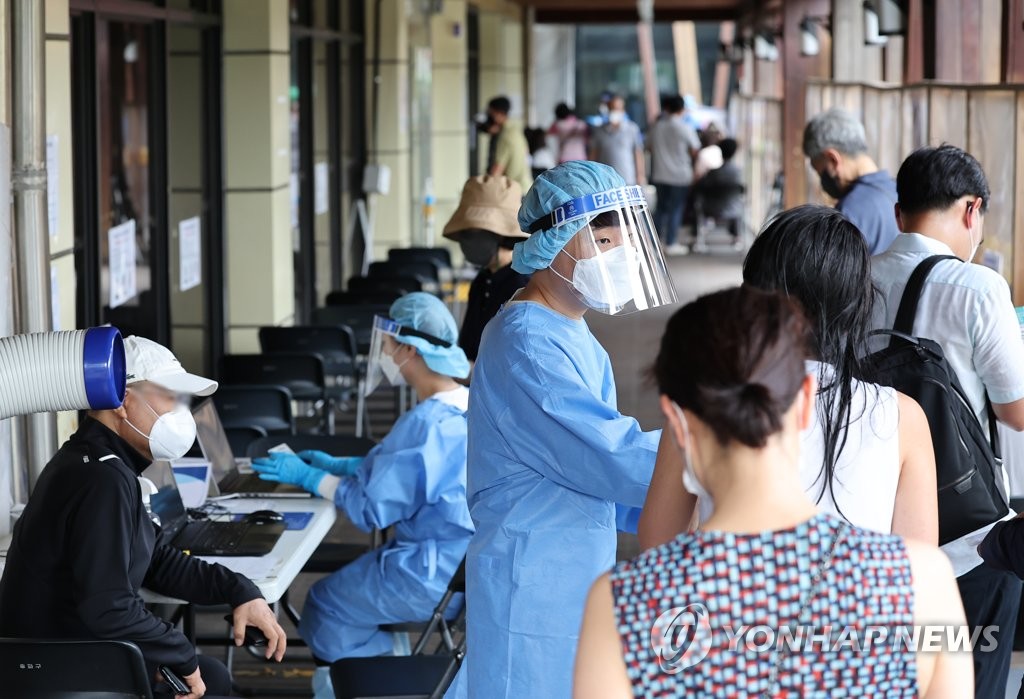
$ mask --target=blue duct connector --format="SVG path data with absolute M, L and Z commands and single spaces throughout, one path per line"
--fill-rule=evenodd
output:
M 126 382 L 126 369 L 123 342 L 119 329 L 107 326 L 81 330 L 19 335 L 0 338 L 0 419 L 31 413 L 86 409 L 98 410 L 118 408 L 124 400 Z

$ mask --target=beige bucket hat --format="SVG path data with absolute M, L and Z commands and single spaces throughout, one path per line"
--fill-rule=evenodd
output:
M 493 176 L 485 175 L 470 178 L 464 186 L 458 208 L 443 229 L 443 236 L 455 240 L 460 232 L 472 229 L 480 229 L 492 232 L 501 236 L 513 238 L 528 238 L 529 234 L 520 230 L 517 217 L 522 197 L 522 190 L 518 183 L 504 176 Z

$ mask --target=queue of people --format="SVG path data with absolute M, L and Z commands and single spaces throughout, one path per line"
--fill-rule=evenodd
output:
M 954 146 L 919 149 L 900 166 L 890 207 L 898 233 L 877 257 L 887 221 L 870 234 L 844 212 L 867 209 L 867 189 L 891 196 L 852 121 L 832 112 L 809 123 L 804 148 L 824 187 L 840 194 L 838 207 L 804 206 L 782 212 L 762 230 L 744 260 L 742 286 L 710 294 L 680 308 L 669 321 L 649 374 L 658 387 L 664 430 L 647 431 L 619 408 L 611 361 L 585 321 L 591 311 L 615 317 L 677 302 L 656 222 L 677 226 L 679 191 L 694 185 L 700 143 L 673 99 L 651 137 L 661 210 L 652 217 L 642 186 L 643 148 L 614 98 L 593 149 L 622 145 L 618 167 L 570 157 L 529 182 L 504 102 L 491 100 L 494 164 L 487 175 L 470 179 L 445 233 L 477 268 L 462 329 L 440 298 L 420 292 L 403 296 L 374 324 L 365 389 L 408 384 L 419 401 L 366 456 L 276 453 L 253 463 L 262 479 L 295 485 L 332 502 L 359 528 L 395 530 L 390 542 L 318 581 L 310 590 L 298 630 L 321 665 L 313 675 L 316 699 L 334 697 L 327 665 L 339 659 L 401 651 L 383 624 L 426 619 L 464 559 L 467 654 L 447 697 L 789 696 L 1003 697 L 1024 573 L 1024 519 L 1006 519 L 939 546 L 942 517 L 929 415 L 913 397 L 874 380 L 870 356 L 880 341 L 872 331 L 893 329 L 909 277 L 922 260 L 943 255 L 922 286 L 913 333 L 940 345 L 979 424 L 1024 430 L 1024 343 L 1003 277 L 970 262 L 980 244 L 991 191 L 978 161 Z M 216 391 L 216 383 L 187 373 L 168 350 L 141 338 L 127 338 L 128 395 L 122 408 L 91 414 L 48 466 L 17 528 L 0 587 L 0 634 L 119 638 L 138 642 L 149 666 L 169 665 L 186 679 L 192 698 L 230 692 L 230 676 L 141 603 L 140 586 L 198 602 L 231 604 L 236 627 L 258 626 L 270 640 L 265 657 L 282 659 L 286 635 L 250 580 L 156 544 L 136 477 L 151 460 L 180 458 L 196 438 L 186 398 Z M 743 641 L 729 630 L 751 628 L 823 631 L 885 629 L 904 639 L 799 648 Z M 985 629 L 994 646 L 970 652 L 943 645 L 928 653 L 899 633 L 936 625 Z M 643 554 L 616 564 L 617 532 L 637 533 Z M 584 130 L 565 112 L 559 135 L 576 155 Z M 714 143 L 728 165 L 736 142 Z M 102 511 L 80 507 L 86 494 Z M 47 584 L 63 575 L 75 586 Z

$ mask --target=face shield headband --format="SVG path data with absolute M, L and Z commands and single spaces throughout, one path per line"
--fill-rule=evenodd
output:
M 609 315 L 647 310 L 676 302 L 676 295 L 660 245 L 659 237 L 655 228 L 641 187 L 629 186 L 596 193 L 571 200 L 530 224 L 531 232 L 549 231 L 564 227 L 575 230 L 575 254 L 571 253 L 568 244 L 560 251 L 575 262 L 571 279 L 552 267 L 552 271 L 567 282 L 587 307 Z

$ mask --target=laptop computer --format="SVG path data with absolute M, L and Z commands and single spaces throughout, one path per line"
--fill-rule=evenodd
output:
M 294 486 L 261 479 L 257 474 L 240 472 L 229 442 L 212 400 L 206 399 L 191 409 L 196 423 L 198 442 L 205 458 L 210 462 L 212 471 L 208 496 L 215 497 L 221 495 L 233 494 L 239 497 L 313 497 L 310 493 Z
M 219 522 L 206 520 L 190 522 L 181 499 L 170 463 L 165 461 L 155 461 L 142 474 L 154 483 L 158 490 L 150 499 L 151 509 L 160 519 L 161 525 L 158 541 L 195 555 L 242 556 L 262 556 L 270 553 L 287 526 L 282 522 L 259 523 L 248 521 Z

